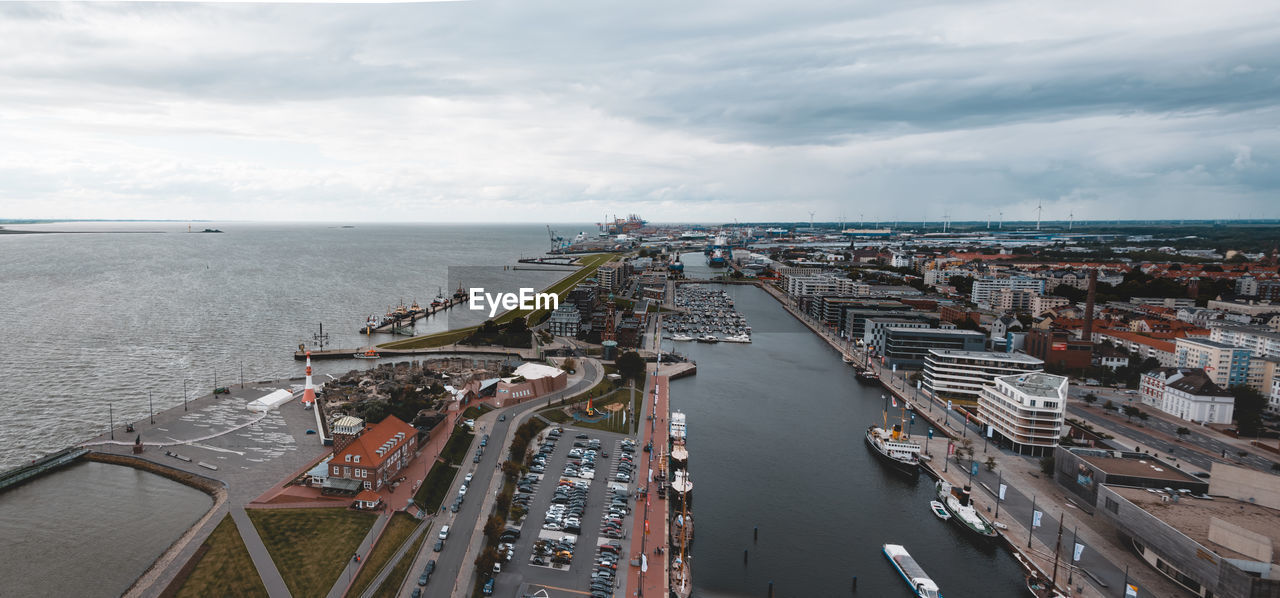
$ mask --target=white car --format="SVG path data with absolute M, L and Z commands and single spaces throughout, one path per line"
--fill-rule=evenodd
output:
M 464 478 L 464 482 L 468 484 L 472 481 L 474 474 L 475 473 L 467 473 L 465 477 Z
M 443 525 L 439 533 L 438 539 L 443 540 L 447 539 L 450 529 L 449 525 Z

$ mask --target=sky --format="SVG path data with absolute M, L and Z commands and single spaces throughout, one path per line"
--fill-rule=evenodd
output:
M 591 221 L 634 212 L 656 222 L 818 221 L 1005 220 L 1061 219 L 1280 218 L 1280 12 L 1272 2 L 837 1 L 621 2 L 520 0 L 406 4 L 0 3 L 0 218 L 112 218 L 372 222 Z

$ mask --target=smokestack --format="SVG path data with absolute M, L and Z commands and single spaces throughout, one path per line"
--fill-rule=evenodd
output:
M 1088 277 L 1088 287 L 1082 335 L 1082 340 L 1092 342 L 1092 335 L 1097 279 L 1097 269 L 1090 269 Z

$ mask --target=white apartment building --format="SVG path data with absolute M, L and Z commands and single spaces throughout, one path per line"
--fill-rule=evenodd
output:
M 922 319 L 887 317 L 870 317 L 865 320 L 863 339 L 864 347 L 874 347 L 878 354 L 883 355 L 885 349 L 886 331 L 891 328 L 912 328 L 927 329 L 933 327 L 933 322 Z
M 1211 326 L 1209 340 L 1226 345 L 1244 348 L 1250 350 L 1252 355 L 1264 357 L 1280 357 L 1280 334 L 1264 327 L 1226 324 Z
M 1035 456 L 1041 456 L 1052 453 L 1062 433 L 1068 388 L 1067 377 L 1037 372 L 996 377 L 993 385 L 983 388 L 978 404 L 978 419 L 992 429 L 992 438 L 1010 443 L 1015 452 Z
M 1067 298 L 1055 296 L 1036 295 L 1031 299 L 1030 313 L 1034 316 L 1038 316 L 1049 310 L 1068 305 L 1071 303 Z
M 924 284 L 931 287 L 935 286 L 949 284 L 950 277 L 957 276 L 963 276 L 968 277 L 972 275 L 968 270 L 950 268 L 948 269 L 932 269 L 924 271 Z
M 819 274 L 817 275 L 797 276 L 789 277 L 787 281 L 787 292 L 791 297 L 838 295 L 851 296 L 855 294 L 858 284 L 853 280 L 843 276 L 834 274 Z
M 1234 398 L 1231 393 L 1214 384 L 1205 371 L 1198 368 L 1159 368 L 1141 375 L 1140 394 L 1142 403 L 1152 406 L 1176 417 L 1192 422 L 1214 424 L 1230 424 L 1233 418 Z
M 1025 312 L 1030 310 L 1034 299 L 1039 296 L 1036 292 L 1026 289 L 1001 288 L 997 290 L 994 294 L 993 308 L 1002 311 L 1010 311 Z
M 1204 370 L 1212 382 L 1222 388 L 1247 384 L 1250 365 L 1250 350 L 1210 340 L 1187 338 L 1177 338 L 1176 343 L 1176 360 L 1178 368 L 1199 368 Z
M 974 281 L 971 296 L 971 300 L 980 306 L 990 307 L 995 299 L 995 294 L 1001 289 L 1028 290 L 1038 294 L 1044 294 L 1045 280 L 1032 278 L 1024 276 L 1014 276 L 1002 278 L 982 278 Z
M 936 350 L 929 350 L 924 363 L 922 388 L 934 396 L 945 399 L 977 402 L 984 388 L 993 385 L 996 377 L 1043 370 L 1043 361 L 1027 354 L 978 351 Z

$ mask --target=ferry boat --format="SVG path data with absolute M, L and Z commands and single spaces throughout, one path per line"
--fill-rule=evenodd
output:
M 354 358 L 365 359 L 376 359 L 380 357 L 380 355 L 376 348 L 371 347 L 362 351 L 356 352 L 353 356 Z
M 942 594 L 936 583 L 928 576 L 903 546 L 894 544 L 884 544 L 883 552 L 911 588 L 915 596 L 922 598 L 941 598 Z
M 859 383 L 866 385 L 876 385 L 880 384 L 880 378 L 875 372 L 869 369 L 865 369 L 863 370 L 859 370 L 856 374 L 856 378 Z
M 940 480 L 935 485 L 938 499 L 951 515 L 951 519 L 962 525 L 966 529 L 983 538 L 994 538 L 998 535 L 994 527 L 974 507 L 972 500 L 970 488 L 957 489 L 948 482 Z
M 940 519 L 945 521 L 952 517 L 941 502 L 935 500 L 930 502 L 930 506 L 933 513 L 936 516 Z

